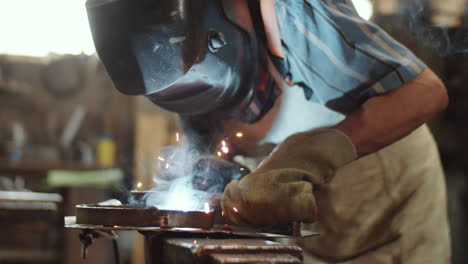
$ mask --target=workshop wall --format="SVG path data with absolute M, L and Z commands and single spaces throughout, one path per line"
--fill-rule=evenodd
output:
M 20 142 L 23 132 L 25 138 L 21 157 L 21 161 L 48 161 L 77 160 L 90 165 L 96 165 L 95 150 L 101 136 L 105 133 L 110 134 L 115 140 L 117 148 L 117 162 L 122 163 L 131 162 L 133 118 L 133 97 L 121 95 L 114 89 L 103 68 L 95 56 L 52 56 L 45 58 L 28 58 L 8 56 L 0 57 L 0 160 L 9 160 L 13 158 L 12 150 L 15 140 Z M 73 132 L 73 126 L 76 126 L 76 135 L 70 140 L 62 140 L 65 129 Z

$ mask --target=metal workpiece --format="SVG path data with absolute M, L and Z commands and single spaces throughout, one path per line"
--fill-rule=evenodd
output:
M 272 241 L 256 239 L 212 239 L 166 238 L 163 242 L 163 253 L 158 263 L 170 264 L 201 263 L 205 264 L 250 263 L 302 263 L 302 248 L 295 246 L 283 245 Z
M 147 208 L 139 206 L 127 205 L 111 206 L 89 205 L 76 205 L 76 224 L 110 226 L 143 227 L 161 227 L 165 228 L 182 227 L 189 227 L 194 228 L 209 229 L 213 227 L 214 219 L 212 212 L 194 211 L 159 210 L 153 207 Z
M 145 238 L 146 258 L 146 263 L 150 264 L 195 263 L 207 264 L 224 263 L 302 263 L 302 251 L 300 247 L 284 245 L 270 241 L 281 238 L 293 238 L 285 234 L 264 233 L 260 229 L 222 225 L 215 225 L 210 229 L 182 227 L 134 226 L 120 226 L 116 225 L 110 226 L 77 223 L 75 217 L 65 217 L 65 228 L 82 230 L 82 238 L 87 238 L 86 235 L 92 234 L 91 240 L 82 239 L 83 245 L 83 253 L 86 254 L 86 250 L 93 238 L 109 236 L 102 236 L 112 231 L 125 230 L 132 230 L 140 232 Z M 303 236 L 314 236 L 319 234 L 312 232 L 300 234 Z M 115 237 L 110 237 L 111 241 L 116 242 Z
M 257 228 L 228 225 L 223 221 L 219 221 L 220 212 L 214 211 L 193 211 L 159 210 L 154 207 L 145 207 L 142 205 L 118 205 L 114 206 L 91 204 L 76 205 L 76 218 L 67 220 L 65 224 L 66 228 L 91 229 L 102 229 L 147 231 L 183 233 L 204 234 L 240 234 L 246 236 L 267 238 L 296 237 L 305 237 L 318 235 L 317 233 L 302 229 L 300 223 L 298 222 L 287 225 L 280 225 Z
M 285 263 L 292 264 L 299 264 L 303 262 L 295 257 L 289 254 L 256 254 L 227 254 L 217 253 L 215 254 L 211 254 L 211 263 L 216 264 L 237 264 L 241 263 L 246 264 L 263 264 L 270 263 L 281 264 Z
M 86 257 L 87 248 L 91 245 L 94 239 L 101 237 L 108 238 L 116 245 L 117 241 L 114 231 L 123 230 L 132 230 L 140 232 L 145 238 L 146 258 L 146 264 L 171 264 L 198 263 L 202 264 L 255 263 L 302 263 L 302 249 L 296 246 L 286 245 L 271 241 L 275 239 L 318 235 L 317 233 L 301 230 L 300 223 L 294 223 L 289 225 L 260 228 L 244 227 L 214 223 L 215 212 L 193 211 L 181 211 L 159 210 L 155 208 L 147 208 L 141 205 L 114 205 L 76 205 L 77 217 L 65 217 L 65 227 L 82 230 L 80 237 L 82 244 L 82 256 Z M 115 259 L 119 258 L 116 250 Z
M 65 228 L 83 230 L 112 230 L 121 231 L 126 230 L 137 231 L 141 233 L 152 233 L 157 235 L 184 236 L 189 236 L 193 237 L 198 236 L 207 236 L 214 237 L 227 236 L 232 237 L 237 236 L 264 239 L 270 239 L 293 238 L 318 236 L 319 233 L 303 229 L 300 231 L 300 235 L 296 236 L 284 234 L 272 233 L 265 232 L 254 228 L 246 228 L 234 226 L 225 226 L 215 225 L 210 229 L 195 228 L 187 227 L 169 227 L 147 226 L 125 226 L 113 225 L 115 226 L 108 225 L 80 224 L 76 223 L 76 216 L 67 216 L 65 219 Z

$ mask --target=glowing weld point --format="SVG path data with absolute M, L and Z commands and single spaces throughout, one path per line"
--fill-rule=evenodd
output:
M 193 243 L 196 244 L 197 244 L 197 240 L 194 240 Z
M 160 157 L 158 157 L 159 160 L 164 162 L 166 160 L 164 158 Z
M 225 146 L 224 145 L 221 149 L 223 153 L 227 154 L 229 152 L 229 148 L 228 148 Z
M 233 207 L 233 210 L 237 213 L 238 213 L 238 209 L 235 207 Z
M 165 168 L 168 169 L 169 167 L 169 163 L 166 163 Z
M 205 213 L 208 213 L 206 214 L 210 213 L 210 207 L 207 201 L 206 203 L 205 201 L 204 205 L 204 209 Z
M 226 147 L 226 143 L 223 139 L 223 141 L 221 141 L 222 146 L 225 147 Z
M 244 171 L 244 168 L 240 168 L 240 171 Z
M 223 212 L 222 210 L 221 215 L 224 216 L 224 211 Z
M 179 134 L 177 131 L 176 136 L 176 142 L 179 142 Z
M 236 135 L 236 137 L 240 138 L 243 137 L 243 133 L 241 132 L 237 132 Z
M 222 153 L 218 151 L 217 154 L 220 158 L 222 155 Z
M 140 182 L 137 183 L 137 188 L 141 188 L 143 184 Z

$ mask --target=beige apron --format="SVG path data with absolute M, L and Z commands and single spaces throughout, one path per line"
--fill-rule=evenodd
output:
M 305 227 L 322 234 L 317 237 L 306 238 L 296 243 L 304 249 L 304 264 L 331 263 L 361 263 L 384 264 L 390 263 L 421 264 L 433 263 L 442 264 L 450 262 L 450 247 L 447 214 L 446 187 L 436 145 L 426 125 L 424 125 L 405 138 L 378 152 L 360 159 L 339 170 L 336 176 L 330 184 L 315 193 L 320 213 L 318 222 Z
M 450 262 L 450 246 L 447 213 L 446 186 L 436 144 L 427 126 L 423 125 L 405 138 L 375 153 L 360 159 L 340 169 L 330 184 L 315 192 L 320 214 L 318 222 L 309 226 L 311 230 L 319 232 L 320 236 L 305 239 L 297 243 L 304 249 L 304 264 L 340 263 L 355 264 L 367 263 L 374 264 L 400 263 L 407 264 L 444 264 Z M 245 135 L 237 147 L 241 150 L 250 149 L 261 140 L 277 144 L 293 133 L 334 125 L 344 119 L 320 105 L 309 103 L 303 95 L 302 90 L 294 87 L 287 87 L 273 109 L 260 121 L 252 125 L 239 124 L 235 122 L 226 124 L 227 131 L 243 131 Z M 259 155 L 272 150 L 268 148 L 252 155 Z

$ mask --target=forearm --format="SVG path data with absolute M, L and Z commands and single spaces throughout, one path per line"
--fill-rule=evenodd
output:
M 380 96 L 374 97 L 365 102 L 359 110 L 351 114 L 342 122 L 335 127 L 345 133 L 353 142 L 360 156 L 364 155 L 377 151 L 409 134 L 415 129 L 431 119 L 440 111 L 444 109 L 448 103 L 448 97 L 444 86 L 438 77 L 428 69 L 426 69 L 412 81 L 395 90 Z

